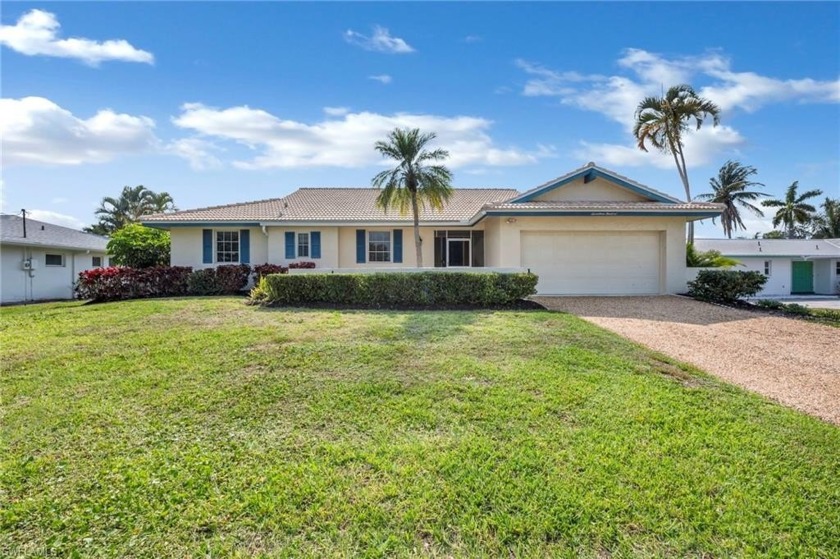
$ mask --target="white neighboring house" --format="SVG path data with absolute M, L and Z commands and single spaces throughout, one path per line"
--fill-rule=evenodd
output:
M 442 211 L 422 210 L 419 215 L 423 263 L 428 268 L 530 270 L 539 276 L 539 294 L 590 295 L 613 295 L 677 293 L 685 290 L 685 228 L 688 221 L 720 216 L 722 205 L 702 202 L 684 202 L 592 163 L 522 193 L 512 189 L 486 188 L 457 188 Z M 144 216 L 141 223 L 171 232 L 171 264 L 199 268 L 238 263 L 286 265 L 303 260 L 315 262 L 318 270 L 369 270 L 417 268 L 411 216 L 376 207 L 377 189 L 368 188 L 302 188 L 282 198 Z
M 73 285 L 81 271 L 108 265 L 106 246 L 109 239 L 105 237 L 26 218 L 26 232 L 24 236 L 24 219 L 15 215 L 0 215 L 0 304 L 44 300 L 73 299 Z
M 735 268 L 739 270 L 751 270 L 758 271 L 768 276 L 768 280 L 760 295 L 792 295 L 805 294 L 836 295 L 840 290 L 840 239 L 755 239 L 751 240 L 733 239 L 695 239 L 695 246 L 699 251 L 717 250 L 723 255 L 737 259 L 742 265 Z

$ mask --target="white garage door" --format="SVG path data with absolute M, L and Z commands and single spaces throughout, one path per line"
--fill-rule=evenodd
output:
M 623 295 L 660 294 L 660 234 L 656 232 L 584 232 L 576 233 L 562 232 L 521 232 L 521 250 L 523 266 L 540 276 L 537 289 L 540 294 Z

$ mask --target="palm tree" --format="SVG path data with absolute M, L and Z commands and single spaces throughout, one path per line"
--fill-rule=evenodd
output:
M 403 215 L 411 209 L 413 215 L 414 235 L 417 267 L 422 267 L 422 242 L 419 229 L 419 208 L 428 205 L 433 209 L 440 210 L 451 197 L 453 192 L 451 184 L 452 174 L 445 166 L 429 163 L 446 159 L 449 155 L 448 151 L 441 149 L 429 151 L 423 148 L 437 136 L 433 133 L 421 133 L 419 129 L 402 129 L 398 128 L 389 133 L 388 140 L 376 142 L 375 148 L 381 155 L 399 162 L 396 167 L 378 173 L 372 180 L 373 186 L 381 190 L 376 201 L 377 205 L 387 211 L 389 207 L 396 206 Z
M 759 186 L 765 186 L 761 183 L 750 181 L 749 177 L 756 174 L 757 170 L 751 166 L 745 166 L 735 161 L 727 161 L 720 169 L 717 177 L 711 178 L 710 182 L 713 192 L 699 195 L 698 198 L 725 205 L 725 207 L 721 215 L 721 221 L 724 233 L 731 239 L 733 231 L 739 228 L 745 230 L 746 228 L 741 218 L 739 207 L 747 210 L 759 217 L 763 217 L 763 211 L 749 202 L 768 195 L 757 191 L 748 191 L 747 188 Z
M 812 206 L 804 201 L 822 195 L 822 190 L 811 190 L 797 196 L 798 181 L 794 181 L 787 189 L 784 200 L 776 199 L 766 200 L 762 202 L 762 206 L 779 208 L 773 218 L 772 224 L 775 228 L 780 224 L 784 224 L 787 234 L 788 239 L 796 238 L 796 225 L 805 225 L 809 223 L 813 213 L 817 210 Z
M 670 153 L 673 157 L 684 188 L 687 202 L 692 200 L 684 152 L 683 133 L 687 131 L 689 122 L 695 120 L 696 130 L 700 129 L 705 119 L 711 116 L 714 127 L 720 123 L 720 108 L 712 102 L 700 97 L 690 85 L 680 84 L 669 88 L 662 97 L 648 97 L 642 100 L 636 109 L 633 133 L 636 138 L 639 149 L 647 152 L 647 142 L 663 153 Z M 693 243 L 694 233 L 693 223 L 689 222 L 689 243 Z
M 813 218 L 813 238 L 840 238 L 840 199 L 832 199 L 827 197 L 821 206 L 824 211 Z
M 172 211 L 176 209 L 171 195 L 165 192 L 156 193 L 141 185 L 133 187 L 124 186 L 119 197 L 104 197 L 95 213 L 99 219 L 98 223 L 86 229 L 90 232 L 95 232 L 99 234 L 109 234 L 128 224 L 137 222 L 142 216 L 161 212 Z

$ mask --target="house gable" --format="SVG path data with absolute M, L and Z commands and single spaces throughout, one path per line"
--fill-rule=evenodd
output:
M 563 185 L 545 191 L 534 197 L 532 201 L 610 201 L 633 202 L 645 202 L 654 201 L 652 198 L 619 186 L 605 179 L 598 177 L 587 183 L 582 177 Z
M 511 200 L 511 203 L 546 201 L 564 201 L 637 202 L 652 202 L 668 204 L 679 204 L 680 200 L 641 184 L 589 162 L 586 166 L 539 186 Z

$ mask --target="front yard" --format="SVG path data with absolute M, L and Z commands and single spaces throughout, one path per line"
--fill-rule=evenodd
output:
M 184 557 L 189 556 L 520 556 L 621 557 L 840 556 L 840 429 L 755 396 L 655 354 L 570 315 L 546 312 L 370 312 L 258 309 L 232 297 L 134 301 L 100 305 L 52 304 L 2 309 L 2 445 L 0 449 L 0 556 Z

